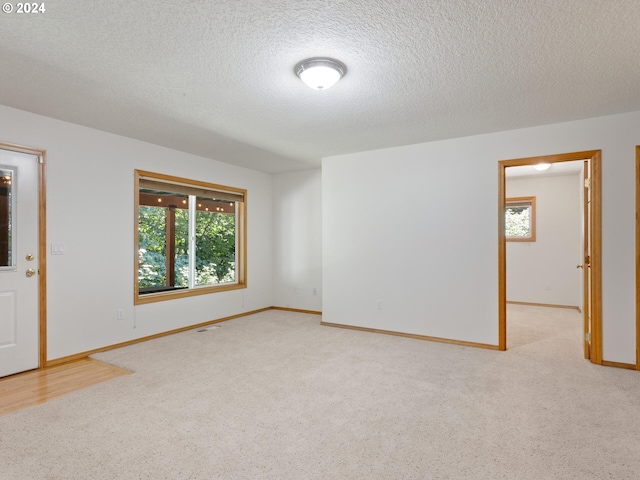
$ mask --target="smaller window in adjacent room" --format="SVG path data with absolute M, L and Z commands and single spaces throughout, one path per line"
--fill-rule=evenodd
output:
M 202 294 L 246 287 L 246 190 L 148 172 L 136 171 L 136 262 L 135 266 L 136 284 L 136 303 L 146 303 L 172 298 Z
M 533 242 L 536 240 L 535 219 L 535 208 L 536 196 L 522 197 L 507 198 L 505 204 L 505 233 L 507 241 L 512 241 Z

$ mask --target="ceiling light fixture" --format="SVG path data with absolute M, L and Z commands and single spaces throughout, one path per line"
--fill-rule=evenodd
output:
M 302 60 L 295 66 L 294 70 L 296 74 L 305 84 L 314 89 L 319 90 L 326 90 L 332 86 L 345 75 L 347 70 L 345 65 L 341 62 L 330 58 L 318 57 Z
M 547 163 L 540 163 L 535 165 L 534 164 L 534 168 L 539 171 L 544 171 L 550 168 L 551 166 L 551 164 Z

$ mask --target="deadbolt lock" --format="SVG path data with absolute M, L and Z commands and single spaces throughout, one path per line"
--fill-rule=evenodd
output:
M 27 261 L 33 261 L 34 257 L 34 255 L 29 253 L 30 254 L 27 254 L 25 258 L 26 258 Z

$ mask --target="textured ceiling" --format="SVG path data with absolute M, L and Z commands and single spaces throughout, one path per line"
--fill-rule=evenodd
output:
M 45 2 L 45 14 L 0 14 L 0 100 L 2 104 L 263 171 L 278 172 L 316 166 L 326 156 L 640 110 L 640 6 L 637 0 L 266 0 L 120 1 L 53 0 Z M 302 84 L 292 71 L 297 62 L 311 56 L 331 56 L 347 64 L 348 74 L 329 91 L 314 91 Z

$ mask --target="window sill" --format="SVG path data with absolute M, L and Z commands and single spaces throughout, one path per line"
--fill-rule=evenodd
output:
M 149 292 L 150 293 L 136 292 L 136 296 L 134 301 L 134 305 L 154 303 L 169 300 L 194 296 L 203 295 L 246 288 L 246 283 L 231 283 L 222 285 L 196 287 L 191 289 L 185 288 L 165 287 L 170 289 L 169 291 Z

